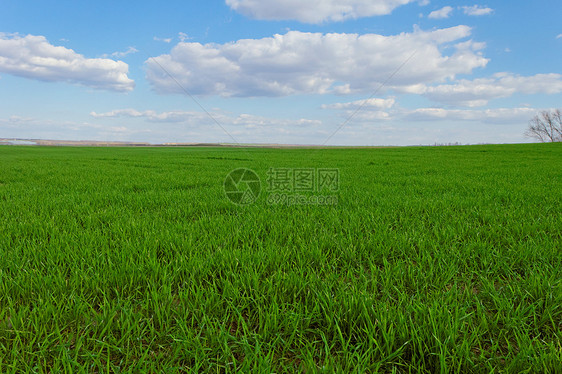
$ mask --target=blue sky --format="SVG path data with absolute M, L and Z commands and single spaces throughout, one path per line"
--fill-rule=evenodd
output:
M 531 141 L 523 136 L 528 120 L 539 110 L 562 107 L 562 27 L 559 21 L 562 5 L 561 1 L 517 1 L 355 0 L 235 0 L 177 1 L 98 2 L 2 0 L 0 11 L 0 137 L 78 140 L 105 140 L 162 142 L 215 142 L 365 145 L 404 145 L 446 143 L 510 143 Z

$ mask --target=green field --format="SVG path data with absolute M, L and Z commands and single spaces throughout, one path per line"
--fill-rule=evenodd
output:
M 0 147 L 0 372 L 278 372 L 562 372 L 562 144 L 503 145 L 364 149 L 126 148 Z M 270 168 L 330 168 L 339 170 L 338 205 L 269 205 L 266 178 Z M 226 199 L 222 184 L 231 170 L 244 167 L 254 170 L 263 182 L 258 202 L 243 207 Z

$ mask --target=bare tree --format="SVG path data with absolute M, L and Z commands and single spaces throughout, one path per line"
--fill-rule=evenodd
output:
M 528 129 L 525 133 L 526 136 L 535 138 L 543 142 L 558 142 L 562 141 L 562 113 L 559 109 L 552 111 L 543 111 L 536 115 L 530 120 Z

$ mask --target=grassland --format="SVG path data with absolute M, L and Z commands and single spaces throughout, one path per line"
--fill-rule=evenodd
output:
M 0 147 L 0 372 L 373 372 L 562 372 L 562 144 L 368 149 L 101 148 Z M 269 167 L 340 168 L 338 206 L 268 205 L 264 194 L 251 206 L 236 206 L 226 199 L 222 184 L 228 172 L 246 166 L 265 178 Z

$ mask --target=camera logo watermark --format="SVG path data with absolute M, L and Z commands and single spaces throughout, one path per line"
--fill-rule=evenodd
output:
M 227 198 L 236 205 L 249 205 L 254 203 L 259 197 L 261 190 L 261 182 L 259 177 L 252 169 L 240 168 L 234 170 L 229 173 L 224 182 L 224 190 Z
M 339 169 L 329 168 L 270 168 L 267 173 L 267 195 L 266 200 L 268 205 L 337 205 L 340 182 Z M 259 176 L 251 169 L 240 168 L 232 171 L 227 177 L 224 183 L 225 194 L 230 201 L 238 205 L 248 205 L 256 202 L 260 194 L 261 188 L 261 182 Z

